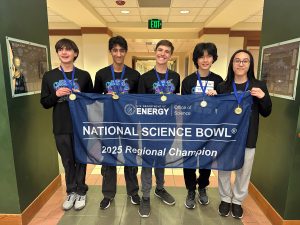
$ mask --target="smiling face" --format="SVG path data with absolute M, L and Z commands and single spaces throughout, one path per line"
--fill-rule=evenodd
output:
M 74 52 L 74 50 L 72 49 L 68 49 L 65 47 L 61 47 L 63 48 L 58 49 L 57 53 L 60 61 L 61 61 L 61 63 L 65 64 L 69 64 L 74 62 L 75 57 L 77 57 L 78 53 Z
M 166 46 L 162 45 L 158 46 L 155 52 L 156 62 L 156 64 L 161 65 L 167 65 L 167 63 L 170 59 L 172 54 L 171 51 L 171 47 Z
M 122 48 L 121 46 L 117 44 L 118 45 L 114 45 L 110 52 L 112 56 L 113 62 L 118 65 L 124 64 L 125 57 L 127 52 L 126 49 Z
M 199 57 L 197 61 L 198 67 L 201 70 L 208 70 L 210 69 L 212 65 L 214 60 L 213 61 L 213 56 L 208 54 L 208 53 L 205 49 L 203 56 Z
M 239 52 L 241 53 L 236 54 L 233 60 L 233 67 L 234 75 L 237 76 L 242 77 L 246 76 L 247 78 L 247 73 L 249 69 L 250 65 L 250 57 L 247 53 L 243 52 Z

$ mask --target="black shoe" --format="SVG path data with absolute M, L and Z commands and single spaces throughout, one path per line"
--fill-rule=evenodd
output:
M 198 190 L 199 194 L 199 198 L 198 200 L 200 204 L 205 205 L 209 204 L 209 199 L 206 192 L 206 188 L 202 188 L 202 189 L 199 188 Z
M 161 198 L 161 200 L 165 203 L 169 205 L 173 205 L 175 204 L 175 200 L 172 195 L 167 192 L 164 188 L 160 190 L 156 188 L 154 193 L 157 197 Z
M 230 211 L 231 203 L 226 203 L 228 202 L 221 201 L 221 203 L 220 203 L 218 211 L 220 216 L 228 217 L 227 216 L 229 215 Z
M 145 218 L 149 217 L 150 213 L 150 198 L 146 198 L 142 197 L 139 208 L 138 212 L 141 217 Z
M 104 210 L 110 207 L 110 203 L 113 199 L 106 198 L 104 197 L 102 201 L 100 203 L 100 209 Z
M 232 216 L 233 217 L 237 219 L 239 219 L 243 218 L 243 210 L 241 205 L 236 204 L 232 203 L 232 208 L 231 212 Z
M 129 196 L 131 200 L 131 203 L 134 205 L 139 205 L 141 200 L 139 195 L 138 194 L 134 194 L 136 195 Z
M 188 194 L 186 198 L 185 204 L 186 208 L 190 209 L 194 209 L 195 207 L 195 191 L 188 191 Z

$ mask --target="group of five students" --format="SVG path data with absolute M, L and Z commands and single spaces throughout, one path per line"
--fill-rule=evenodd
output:
M 141 75 L 135 70 L 124 64 L 125 57 L 128 50 L 127 42 L 122 36 L 116 36 L 109 39 L 109 51 L 113 60 L 112 65 L 100 69 L 96 74 L 94 87 L 88 72 L 81 70 L 74 66 L 74 62 L 78 56 L 79 50 L 75 43 L 68 39 L 61 39 L 56 43 L 55 48 L 61 63 L 60 67 L 45 73 L 42 83 L 41 104 L 46 108 L 53 108 L 53 131 L 58 151 L 61 157 L 65 172 L 66 187 L 67 197 L 63 204 L 63 210 L 69 210 L 74 206 L 75 210 L 79 210 L 85 207 L 88 187 L 85 183 L 86 165 L 76 162 L 74 153 L 72 124 L 67 99 L 73 92 L 91 92 L 115 95 L 120 93 L 125 94 L 137 93 L 144 94 L 178 94 L 180 90 L 180 77 L 178 73 L 168 69 L 168 62 L 171 58 L 174 48 L 171 42 L 167 40 L 162 40 L 158 42 L 155 48 L 156 65 L 153 69 Z M 230 177 L 231 171 L 219 171 L 218 178 L 221 201 L 219 208 L 219 215 L 228 216 L 230 212 L 234 218 L 242 218 L 243 214 L 242 203 L 247 194 L 257 138 L 259 115 L 268 116 L 271 112 L 272 104 L 265 84 L 254 77 L 254 62 L 251 53 L 245 50 L 240 50 L 234 53 L 230 61 L 227 77 L 225 81 L 218 75 L 210 71 L 211 66 L 218 58 L 216 46 L 212 43 L 200 43 L 195 46 L 193 54 L 193 61 L 197 70 L 182 80 L 181 95 L 194 94 L 205 94 L 211 96 L 221 93 L 232 93 L 234 84 L 237 90 L 243 92 L 249 90 L 254 98 L 245 153 L 245 162 L 243 167 L 237 171 L 234 186 L 231 192 Z M 134 166 L 124 166 L 124 171 L 127 192 L 132 204 L 139 205 L 139 216 L 148 218 L 150 214 L 150 193 L 152 186 L 152 168 L 143 167 L 141 173 L 142 199 L 138 194 L 139 188 L 137 176 L 138 168 Z M 200 177 L 196 178 L 196 169 L 183 169 L 185 184 L 188 191 L 185 204 L 186 208 L 191 209 L 195 208 L 196 202 L 196 188 L 198 183 L 198 200 L 200 204 L 206 205 L 210 202 L 206 190 L 209 183 L 209 177 L 212 170 L 199 168 Z M 107 209 L 114 198 L 117 190 L 117 180 L 116 167 L 102 165 L 101 172 L 103 177 L 102 184 L 102 192 L 104 197 L 100 203 L 100 209 Z M 168 205 L 175 205 L 175 198 L 164 189 L 164 168 L 155 168 L 156 186 L 154 194 Z M 205 90 L 201 87 L 205 86 Z

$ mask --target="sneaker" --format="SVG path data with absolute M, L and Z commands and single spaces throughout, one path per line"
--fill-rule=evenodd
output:
M 146 198 L 142 197 L 139 208 L 138 212 L 141 217 L 145 218 L 149 217 L 150 213 L 150 198 Z
M 73 206 L 76 200 L 76 193 L 72 192 L 73 193 L 68 194 L 65 201 L 64 200 L 63 206 L 62 206 L 64 210 L 70 210 Z
M 131 200 L 131 203 L 134 205 L 139 205 L 141 200 L 139 195 L 138 194 L 134 194 L 136 195 L 129 196 Z
M 209 200 L 206 192 L 206 188 L 202 188 L 204 189 L 198 189 L 199 194 L 199 198 L 198 200 L 200 204 L 205 205 L 209 204 Z
M 227 216 L 229 215 L 230 211 L 230 209 L 231 203 L 226 203 L 228 202 L 221 201 L 221 203 L 220 203 L 218 211 L 220 216 L 228 217 Z
M 81 195 L 77 194 L 77 195 L 74 207 L 75 210 L 80 210 L 84 208 L 86 204 L 86 195 Z
M 173 205 L 175 204 L 175 200 L 172 195 L 169 194 L 164 188 L 160 190 L 156 188 L 154 194 L 158 197 L 165 203 L 169 205 Z
M 243 218 L 243 210 L 241 205 L 236 204 L 232 203 L 232 208 L 231 212 L 232 216 L 233 217 L 237 219 L 239 219 Z
M 100 209 L 104 210 L 110 207 L 110 202 L 114 199 L 111 199 L 104 197 L 102 201 L 100 203 Z
M 195 207 L 195 191 L 188 191 L 188 195 L 187 195 L 185 203 L 185 207 L 189 209 L 194 209 Z

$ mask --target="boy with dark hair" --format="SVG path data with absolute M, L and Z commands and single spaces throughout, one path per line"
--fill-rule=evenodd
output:
M 182 83 L 181 93 L 182 95 L 195 94 L 207 95 L 211 96 L 216 94 L 216 86 L 224 80 L 218 75 L 210 71 L 211 66 L 218 59 L 217 53 L 217 49 L 214 43 L 200 43 L 195 46 L 193 54 L 193 61 L 197 71 L 191 74 L 184 79 Z M 206 192 L 206 188 L 209 184 L 209 178 L 211 171 L 210 169 L 199 169 L 200 176 L 196 179 L 196 169 L 192 169 L 184 168 L 184 177 L 185 183 L 188 193 L 185 204 L 186 208 L 191 209 L 195 208 L 195 193 L 197 183 L 199 196 L 198 200 L 200 204 L 205 205 L 209 204 L 209 200 Z M 206 101 L 203 100 L 201 103 L 201 107 L 206 107 L 207 105 Z
M 113 60 L 113 64 L 101 69 L 96 73 L 94 91 L 97 93 L 112 94 L 114 98 L 118 98 L 122 94 L 137 93 L 138 85 L 140 74 L 136 71 L 124 64 L 125 57 L 128 49 L 126 40 L 122 36 L 118 36 L 110 38 L 109 43 L 109 50 L 111 54 Z M 102 192 L 104 197 L 100 204 L 100 209 L 106 209 L 110 206 L 110 202 L 114 199 L 116 193 L 117 187 L 117 181 L 116 166 L 110 166 L 102 165 L 101 172 L 103 177 L 102 184 Z M 137 177 L 138 167 L 132 166 L 124 166 L 124 170 L 126 185 L 127 193 L 131 200 L 131 203 L 135 205 L 140 203 L 140 198 L 138 194 L 139 187 Z
M 65 177 L 67 197 L 63 204 L 63 210 L 70 210 L 73 206 L 77 210 L 84 208 L 86 203 L 86 194 L 88 187 L 85 183 L 86 165 L 75 161 L 72 122 L 67 98 L 74 99 L 74 92 L 93 92 L 93 85 L 89 73 L 74 66 L 74 62 L 78 56 L 79 50 L 75 43 L 71 40 L 67 39 L 61 39 L 56 43 L 55 48 L 60 61 L 60 67 L 49 71 L 43 76 L 40 101 L 44 108 L 48 109 L 53 107 L 53 130 L 57 148 L 62 160 L 65 171 Z
M 162 40 L 157 43 L 155 50 L 156 63 L 155 68 L 149 71 L 142 75 L 140 79 L 138 92 L 141 94 L 162 94 L 161 101 L 165 101 L 164 97 L 166 98 L 165 94 L 179 93 L 180 85 L 180 78 L 179 74 L 173 71 L 169 70 L 167 64 L 171 57 L 174 50 L 173 44 L 167 40 Z M 150 193 L 152 186 L 152 168 L 143 167 L 141 174 L 142 189 L 143 195 L 139 209 L 139 213 L 141 217 L 149 217 L 150 213 Z M 156 184 L 155 195 L 161 199 L 165 203 L 169 205 L 175 205 L 175 200 L 164 188 L 164 168 L 155 168 Z

